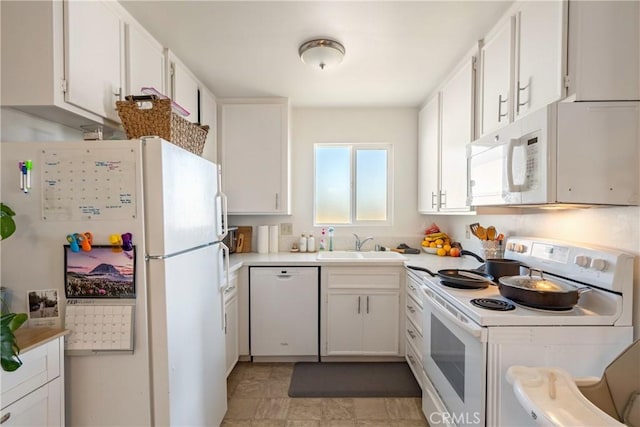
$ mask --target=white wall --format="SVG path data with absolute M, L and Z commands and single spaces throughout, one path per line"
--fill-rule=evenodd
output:
M 293 236 L 280 236 L 280 251 L 287 251 L 302 232 L 313 232 L 317 239 L 322 227 L 313 227 L 313 146 L 319 142 L 380 142 L 393 144 L 394 156 L 394 205 L 393 222 L 392 226 L 370 227 L 341 226 L 336 228 L 334 248 L 339 249 L 352 249 L 354 242 L 353 232 L 361 237 L 374 236 L 374 241 L 366 244 L 365 249 L 373 249 L 373 244 L 396 247 L 398 243 L 404 242 L 414 246 L 418 244 L 425 220 L 417 212 L 417 159 L 417 108 L 293 108 L 291 118 L 291 216 L 232 216 L 229 221 L 233 225 L 245 225 L 276 224 L 288 222 L 293 224 Z
M 72 140 L 82 140 L 82 131 L 79 129 L 75 129 L 30 115 L 14 109 L 4 107 L 0 109 L 0 141 L 49 141 Z

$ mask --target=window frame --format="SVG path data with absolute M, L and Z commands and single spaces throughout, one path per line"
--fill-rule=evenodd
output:
M 393 144 L 389 143 L 337 142 L 316 142 L 313 147 L 313 209 L 312 213 L 314 226 L 319 227 L 335 226 L 336 227 L 358 227 L 363 226 L 374 227 L 393 226 L 394 208 L 393 203 L 394 197 L 393 193 L 394 187 L 393 173 L 394 157 Z M 316 196 L 317 156 L 317 147 L 348 147 L 350 154 L 350 217 L 348 223 L 326 223 L 317 221 L 317 200 Z M 374 220 L 356 220 L 357 214 L 357 157 L 356 153 L 360 150 L 385 150 L 387 157 L 387 166 L 386 171 L 387 175 L 386 214 L 386 220 L 382 220 L 378 221 Z

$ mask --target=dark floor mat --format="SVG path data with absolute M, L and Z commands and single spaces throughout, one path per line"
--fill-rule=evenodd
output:
M 421 390 L 406 362 L 300 362 L 295 364 L 288 394 L 292 397 L 421 397 Z

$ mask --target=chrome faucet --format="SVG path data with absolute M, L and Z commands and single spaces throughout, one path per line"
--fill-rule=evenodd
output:
M 358 235 L 354 233 L 353 234 L 355 237 L 355 251 L 361 251 L 361 249 L 364 243 L 365 243 L 368 241 L 373 239 L 373 236 L 370 236 L 361 241 Z

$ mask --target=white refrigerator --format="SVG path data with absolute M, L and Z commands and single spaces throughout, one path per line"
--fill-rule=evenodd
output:
M 225 248 L 221 241 L 225 234 L 223 217 L 226 202 L 219 186 L 219 169 L 217 165 L 158 138 L 146 138 L 141 140 L 117 141 L 1 142 L 1 200 L 15 211 L 16 232 L 1 244 L 1 284 L 10 289 L 12 310 L 26 312 L 28 291 L 58 289 L 60 321 L 65 324 L 65 247 L 68 234 L 91 232 L 94 245 L 108 245 L 112 235 L 131 233 L 135 252 L 135 291 L 133 323 L 133 351 L 100 351 L 65 357 L 65 376 L 66 424 L 72 426 L 219 426 L 226 411 L 226 392 L 223 288 L 226 284 L 223 263 Z M 31 166 L 29 171 L 19 168 L 28 160 Z

